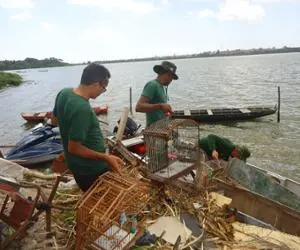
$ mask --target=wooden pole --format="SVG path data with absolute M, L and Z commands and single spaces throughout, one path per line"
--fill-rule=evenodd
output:
M 130 86 L 130 113 L 132 116 L 132 89 Z
M 128 117 L 129 110 L 127 106 L 126 108 L 124 108 L 123 112 L 122 112 L 119 125 L 116 137 L 116 141 L 121 141 L 123 136 L 123 135 L 126 125 Z
M 280 105 L 281 101 L 280 98 L 281 100 L 280 93 L 280 86 L 278 86 L 278 104 L 277 117 L 277 121 L 279 124 L 280 120 Z

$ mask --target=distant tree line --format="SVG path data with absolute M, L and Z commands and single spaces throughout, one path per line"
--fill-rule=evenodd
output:
M 8 60 L 0 61 L 0 71 L 3 70 L 16 70 L 21 69 L 38 68 L 55 67 L 71 65 L 62 61 L 64 60 L 52 57 L 44 59 L 40 60 L 33 58 L 27 58 L 24 60 Z
M 131 62 L 148 61 L 161 60 L 184 59 L 192 58 L 211 57 L 238 56 L 249 55 L 269 54 L 278 53 L 283 53 L 300 52 L 300 47 L 289 47 L 285 46 L 281 48 L 264 48 L 241 50 L 242 49 L 219 51 L 221 50 L 214 51 L 210 51 L 199 53 L 183 55 L 157 56 L 153 57 L 139 58 L 128 59 L 106 60 L 101 60 L 95 62 L 99 63 L 114 63 Z M 0 70 L 15 70 L 33 68 L 60 67 L 61 66 L 75 65 L 90 64 L 90 61 L 77 64 L 70 64 L 65 62 L 61 59 L 51 57 L 44 59 L 40 60 L 33 58 L 27 58 L 24 60 L 8 60 L 0 61 Z
M 152 57 L 133 59 L 110 60 L 108 60 L 96 61 L 99 63 L 106 63 L 127 62 L 149 61 L 157 60 L 161 60 L 182 59 L 194 58 L 209 57 L 214 57 L 235 56 L 253 55 L 266 54 L 283 53 L 300 52 L 300 47 L 289 47 L 285 46 L 281 48 L 260 48 L 256 49 L 240 50 L 242 49 L 230 50 L 221 51 L 219 50 L 215 51 L 211 51 L 199 53 L 183 55 L 163 56 Z M 90 63 L 89 61 L 88 64 Z

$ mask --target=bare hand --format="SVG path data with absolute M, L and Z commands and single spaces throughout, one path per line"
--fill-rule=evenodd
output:
M 161 109 L 165 114 L 168 113 L 172 114 L 173 112 L 173 111 L 170 105 L 168 104 L 161 104 Z
M 218 153 L 215 149 L 212 153 L 212 157 L 214 160 L 218 160 Z
M 116 172 L 120 174 L 122 173 L 122 168 L 123 168 L 125 164 L 119 157 L 112 155 L 108 155 L 106 160 L 111 167 L 112 171 Z

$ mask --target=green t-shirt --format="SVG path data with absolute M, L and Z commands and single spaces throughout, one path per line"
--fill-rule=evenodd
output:
M 156 80 L 152 80 L 146 84 L 141 95 L 149 98 L 149 102 L 150 104 L 167 103 L 167 95 L 165 89 L 165 87 Z M 155 111 L 146 113 L 146 125 L 148 126 L 155 122 L 164 118 L 165 116 L 164 112 L 161 110 L 157 110 Z
M 79 141 L 88 148 L 98 152 L 105 153 L 104 138 L 100 129 L 98 120 L 88 101 L 82 97 L 74 93 L 71 88 L 66 88 L 59 92 L 56 98 L 54 110 L 54 115 L 57 117 L 63 144 L 65 156 L 69 169 L 75 174 L 96 174 L 102 172 L 106 169 L 108 170 L 108 166 L 105 161 L 85 158 L 72 154 L 68 152 L 68 144 L 69 140 Z
M 211 134 L 206 137 L 200 138 L 199 140 L 199 144 L 200 148 L 204 150 L 208 155 L 210 158 L 212 154 L 212 151 L 216 150 L 219 154 L 219 158 L 220 158 L 227 161 L 228 160 L 231 153 L 235 147 L 235 146 L 229 139 L 222 137 L 217 136 L 212 134 Z

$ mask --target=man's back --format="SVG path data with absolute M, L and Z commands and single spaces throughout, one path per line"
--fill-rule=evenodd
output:
M 91 149 L 98 152 L 105 152 L 104 143 L 104 139 L 100 129 L 98 120 L 88 101 L 81 96 L 75 94 L 71 88 L 67 88 L 62 90 L 57 96 L 53 114 L 57 117 L 61 135 L 62 137 L 65 154 L 68 165 L 71 171 L 80 174 L 91 174 L 101 172 L 108 167 L 104 161 L 85 158 L 68 153 L 68 144 L 70 140 L 82 142 L 82 144 Z
M 215 135 L 211 134 L 206 137 L 201 137 L 203 138 L 199 139 L 199 146 L 211 157 L 213 150 L 216 150 L 220 155 L 219 157 L 227 161 L 230 155 L 230 154 L 235 147 L 235 146 L 229 139 Z
M 153 104 L 162 103 L 167 103 L 167 95 L 164 86 L 160 84 L 157 80 L 152 80 L 146 84 L 141 95 L 149 98 L 149 103 Z M 147 126 L 148 126 L 157 121 L 162 119 L 166 116 L 165 115 L 162 110 L 157 110 L 155 111 L 146 113 Z

